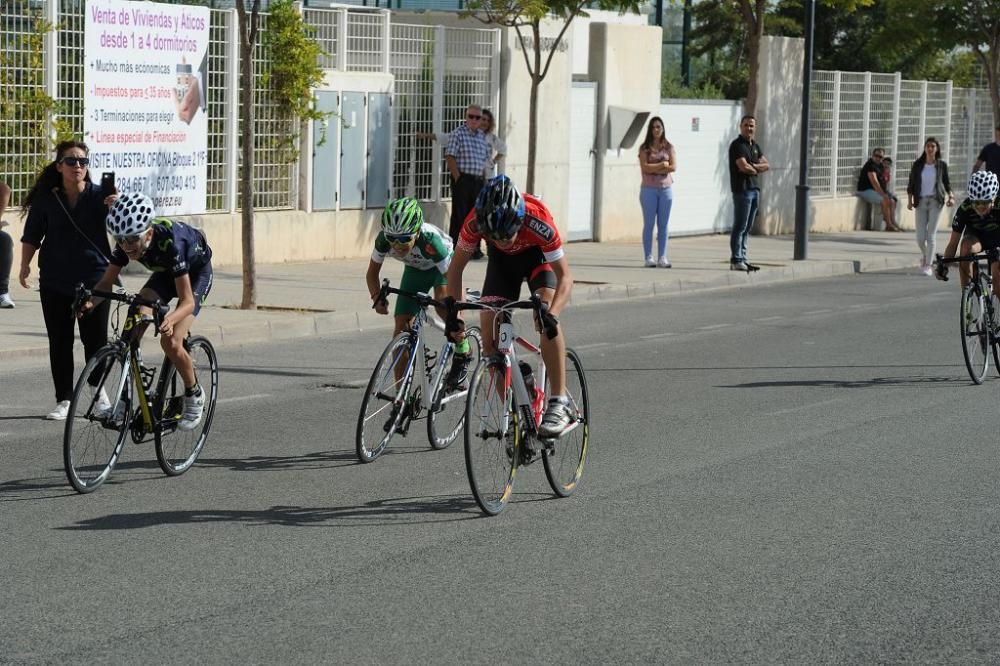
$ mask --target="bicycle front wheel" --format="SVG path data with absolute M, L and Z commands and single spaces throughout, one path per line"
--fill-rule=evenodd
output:
M 404 332 L 395 337 L 385 349 L 376 365 L 366 389 L 358 419 L 356 434 L 356 450 L 359 460 L 364 463 L 372 462 L 384 452 L 389 442 L 406 416 L 405 412 L 414 365 L 413 353 L 413 337 L 410 333 Z
M 429 405 L 427 422 L 428 436 L 432 449 L 446 449 L 457 437 L 464 423 L 468 388 L 462 388 L 456 391 L 446 392 L 445 381 L 449 368 L 441 367 L 438 373 L 438 381 L 432 392 L 433 399 Z M 477 367 L 481 354 L 481 335 L 478 327 L 471 327 L 465 331 L 470 344 L 469 354 L 470 358 L 468 366 L 470 373 Z
M 89 493 L 104 483 L 113 471 L 127 438 L 132 411 L 133 397 L 130 368 L 125 353 L 117 347 L 109 345 L 98 351 L 87 363 L 77 382 L 64 428 L 64 465 L 69 482 L 79 493 Z M 101 404 L 106 399 L 110 409 Z
M 970 377 L 975 384 L 982 384 L 988 368 L 989 338 L 985 314 L 984 299 L 989 290 L 978 291 L 975 285 L 970 284 L 963 289 L 961 298 L 960 329 L 964 358 Z
M 200 336 L 193 336 L 184 343 L 193 363 L 197 379 L 205 395 L 205 402 L 200 422 L 191 430 L 180 430 L 177 425 L 183 417 L 185 389 L 183 381 L 172 363 L 164 362 L 153 410 L 155 423 L 155 449 L 158 463 L 167 476 L 177 476 L 184 473 L 194 464 L 204 447 L 212 424 L 218 394 L 219 374 L 217 358 L 214 348 L 209 340 Z
M 510 380 L 510 370 L 501 359 L 481 359 L 471 379 L 466 409 L 465 448 L 467 473 L 473 495 L 481 510 L 488 515 L 496 515 L 502 511 L 511 498 L 521 443 L 520 419 L 513 402 L 513 392 Z
M 572 421 L 565 432 L 555 441 L 553 448 L 546 447 L 543 457 L 543 462 L 546 476 L 554 492 L 561 497 L 567 497 L 575 491 L 583 472 L 589 444 L 589 402 L 588 389 L 582 364 L 575 350 L 566 349 L 566 395 L 570 402 L 569 408 L 572 417 Z

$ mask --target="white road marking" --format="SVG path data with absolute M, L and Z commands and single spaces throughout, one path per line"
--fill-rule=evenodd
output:
M 592 349 L 611 345 L 611 342 L 599 342 L 583 345 L 574 345 L 573 348 L 579 350 Z
M 713 330 L 724 328 L 732 326 L 732 323 L 724 323 L 720 324 L 710 325 L 699 327 L 696 330 L 704 331 Z
M 790 408 L 769 412 L 764 415 L 768 416 L 774 416 L 792 413 L 816 407 L 844 401 L 846 398 L 833 398 L 835 399 L 830 399 L 806 404 Z
M 776 321 L 784 319 L 784 316 L 768 316 L 770 317 L 756 318 L 752 321 L 759 322 L 763 322 Z
M 216 404 L 253 400 L 272 397 L 272 394 L 250 394 L 252 395 L 241 396 L 237 396 L 226 398 L 218 399 Z
M 652 334 L 648 335 L 640 336 L 640 339 L 646 340 L 651 339 L 655 339 L 673 336 L 677 334 L 670 332 L 662 332 L 664 333 Z
M 806 315 L 811 315 L 824 314 L 833 312 L 833 309 L 819 309 L 821 310 L 815 310 L 802 313 Z

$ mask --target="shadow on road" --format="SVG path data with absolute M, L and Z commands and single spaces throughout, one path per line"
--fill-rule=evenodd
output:
M 480 518 L 481 514 L 469 495 L 444 495 L 424 497 L 407 497 L 375 500 L 359 505 L 336 507 L 275 506 L 261 510 L 188 510 L 114 514 L 83 520 L 73 525 L 56 528 L 62 530 L 118 530 L 144 528 L 172 524 L 211 523 L 235 523 L 251 525 L 273 525 L 299 527 L 332 527 L 340 525 L 379 525 L 402 524 L 399 518 L 415 517 L 421 520 L 406 520 L 405 524 L 447 522 Z
M 730 385 L 719 385 L 718 388 L 767 388 L 800 387 L 862 388 L 893 386 L 920 386 L 924 385 L 959 384 L 973 385 L 967 378 L 953 377 L 926 377 L 915 376 L 911 377 L 878 377 L 870 379 L 844 380 L 782 380 L 750 382 Z
M 270 471 L 320 469 L 363 464 L 358 460 L 355 450 L 323 451 L 291 456 L 253 456 L 245 458 L 199 458 L 196 467 L 210 467 L 223 468 L 235 471 Z M 405 455 L 419 453 L 433 453 L 429 446 L 409 447 L 398 447 L 386 449 L 382 456 Z

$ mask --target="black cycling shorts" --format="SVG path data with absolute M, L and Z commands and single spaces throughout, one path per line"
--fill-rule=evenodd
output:
M 488 249 L 488 262 L 481 300 L 487 301 L 494 300 L 514 301 L 519 300 L 522 283 L 527 280 L 531 293 L 535 293 L 538 289 L 545 288 L 556 289 L 557 279 L 550 264 L 546 262 L 540 248 L 534 247 L 517 254 L 505 254 L 491 245 Z
M 193 314 L 197 316 L 211 289 L 213 281 L 213 271 L 210 261 L 199 269 L 192 269 L 188 274 L 190 280 L 195 301 L 195 308 Z M 153 272 L 143 287 L 153 290 L 164 304 L 177 297 L 175 280 L 167 271 Z
M 969 230 L 968 233 L 975 237 L 979 242 L 984 252 L 989 249 L 1000 248 L 1000 230 Z

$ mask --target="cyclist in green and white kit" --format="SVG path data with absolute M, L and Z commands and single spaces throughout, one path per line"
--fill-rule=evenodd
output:
M 388 314 L 387 301 L 375 302 L 380 292 L 379 273 L 386 257 L 390 256 L 405 264 L 400 286 L 403 291 L 430 293 L 433 287 L 433 297 L 439 301 L 445 298 L 447 281 L 446 276 L 453 254 L 453 244 L 450 237 L 432 224 L 424 222 L 422 209 L 416 199 L 406 197 L 388 202 L 382 215 L 380 232 L 375 240 L 374 248 L 366 275 L 366 282 L 377 313 Z M 456 345 L 453 363 L 446 380 L 446 388 L 451 391 L 464 389 L 470 357 L 468 339 Z M 394 313 L 395 323 L 393 337 L 410 327 L 420 307 L 413 299 L 401 295 L 397 297 Z M 448 313 L 439 311 L 439 316 L 445 320 Z

